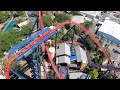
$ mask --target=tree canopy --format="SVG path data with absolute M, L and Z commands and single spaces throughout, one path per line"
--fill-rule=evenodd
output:
M 80 15 L 80 11 L 71 11 L 70 14 L 75 15 Z
M 26 38 L 28 34 L 32 27 L 30 26 L 25 26 L 21 31 L 13 30 L 8 31 L 0 32 L 0 56 L 2 57 L 4 52 L 9 50 L 11 47 L 12 46 L 21 42 L 22 40 L 22 39 Z
M 17 11 L 17 15 L 20 16 L 25 15 L 24 11 Z
M 87 35 L 88 36 L 86 36 L 81 39 L 81 43 L 85 45 L 86 48 L 90 51 L 97 51 L 99 47 L 95 44 L 93 40 Z
M 44 25 L 47 26 L 51 26 L 52 24 L 52 18 L 48 15 L 44 15 L 43 17 Z
M 99 75 L 98 70 L 95 68 L 94 68 L 90 71 L 89 72 L 89 73 L 92 79 L 97 79 L 97 78 Z
M 98 57 L 94 57 L 93 60 L 93 61 L 95 64 L 99 64 L 100 60 Z
M 55 14 L 55 19 L 54 20 L 58 22 L 59 23 L 60 23 L 66 20 L 70 20 L 71 18 L 71 16 L 69 14 L 65 13 L 61 14 Z
M 59 30 L 59 32 L 57 36 L 57 41 L 60 43 L 61 41 L 62 43 L 62 38 L 64 34 L 64 31 L 63 30 Z M 55 40 L 56 39 L 56 35 L 55 35 L 50 38 L 53 40 Z
M 93 22 L 91 21 L 86 20 L 83 25 L 84 25 L 84 27 L 88 28 L 92 26 L 93 26 Z
M 68 31 L 69 30 L 71 26 L 71 24 L 66 24 L 65 27 Z
M 0 23 L 2 23 L 6 21 L 7 19 L 7 14 L 5 12 L 1 11 L 0 12 Z
M 78 38 L 77 41 L 78 42 L 82 43 L 82 39 L 80 38 Z
M 75 34 L 78 35 L 80 34 L 80 30 L 82 30 L 80 28 L 75 26 Z

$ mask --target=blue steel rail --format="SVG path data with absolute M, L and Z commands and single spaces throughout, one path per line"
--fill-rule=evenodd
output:
M 71 52 L 70 61 L 74 61 L 77 60 L 76 57 L 76 52 Z
M 58 33 L 58 30 L 54 32 L 49 35 L 39 42 L 27 50 L 19 56 L 16 60 L 16 66 L 17 64 L 21 59 L 26 57 L 26 54 L 29 55 L 33 52 L 29 53 L 29 51 L 34 51 L 35 47 L 36 48 L 41 44 L 46 41 L 51 37 L 57 33 Z
M 20 43 L 16 45 L 12 48 L 10 49 L 8 53 L 9 53 L 9 56 L 14 53 L 18 50 L 22 49 L 22 48 L 31 42 L 35 39 L 40 36 L 44 33 L 50 30 L 50 28 L 49 27 L 45 27 L 44 29 L 37 32 L 38 33 L 34 35 L 25 40 Z
M 70 61 L 73 61 L 77 60 L 76 56 L 70 56 Z
M 34 24 L 32 29 L 30 31 L 28 36 L 30 37 L 32 33 L 33 29 L 34 30 L 36 23 L 37 25 L 37 30 L 38 28 L 38 17 L 37 17 Z
M 17 76 L 22 79 L 27 79 L 12 69 L 11 72 Z
M 58 34 L 58 30 L 54 32 L 49 35 L 35 45 L 33 46 L 29 49 L 20 55 L 16 60 L 15 64 L 16 66 L 21 59 L 22 61 L 22 58 L 24 58 L 28 56 L 33 52 L 35 48 L 36 48 L 41 44 L 47 40 L 52 36 L 56 34 L 57 32 Z M 45 73 L 46 71 L 47 76 L 48 80 L 49 78 L 48 74 L 45 69 L 45 68 L 43 63 L 41 63 L 44 69 Z M 21 76 L 19 74 L 12 71 L 13 73 L 21 78 Z M 31 53 L 28 52 L 31 51 Z M 41 60 L 39 61 L 41 62 Z M 27 53 L 27 56 L 26 55 Z M 39 56 L 39 55 L 38 54 L 38 56 Z M 40 60 L 40 57 L 39 58 Z M 23 78 L 23 77 L 22 76 L 22 78 Z

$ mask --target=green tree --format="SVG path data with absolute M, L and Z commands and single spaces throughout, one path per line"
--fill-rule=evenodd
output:
M 105 57 L 104 53 L 102 51 L 98 50 L 99 56 L 99 57 L 102 61 Z
M 6 66 L 8 62 L 8 60 L 4 59 L 2 61 L 2 69 L 5 70 L 6 68 Z
M 17 71 L 19 73 L 23 73 L 21 72 L 22 66 L 19 62 L 17 66 L 14 65 L 15 61 L 14 61 L 11 66 L 13 70 Z M 5 59 L 3 59 L 2 62 L 2 70 L 5 70 L 7 66 L 9 60 Z
M 0 49 L 1 57 L 2 57 L 4 52 L 9 50 L 10 49 L 12 45 L 20 43 L 22 40 L 22 39 L 26 38 L 28 34 L 32 27 L 30 26 L 26 26 L 20 31 L 12 30 L 8 31 L 0 32 Z
M 81 29 L 80 28 L 75 26 L 75 34 L 78 35 L 80 34 Z
M 0 57 L 1 59 L 4 55 L 4 53 L 2 52 L 0 52 Z
M 92 39 L 88 36 L 84 37 L 84 39 L 85 42 L 84 43 L 88 50 L 93 51 L 95 51 L 95 49 L 97 46 Z
M 66 24 L 65 27 L 68 31 L 69 30 L 71 26 L 71 24 Z
M 89 72 L 89 73 L 92 79 L 97 79 L 97 78 L 99 75 L 98 70 L 95 68 L 94 68 L 90 71 Z
M 64 21 L 72 19 L 70 18 L 72 17 L 68 14 L 65 13 L 61 14 L 55 14 L 55 19 L 53 19 L 59 23 L 63 22 Z
M 60 43 L 64 40 L 60 39 L 64 36 L 64 32 L 61 28 L 58 33 L 57 38 L 58 43 Z M 56 38 L 56 35 L 55 35 L 50 38 L 53 40 L 57 39 Z
M 77 41 L 78 42 L 82 43 L 82 39 L 80 38 L 78 38 Z
M 12 35 L 7 31 L 3 32 L 0 32 L 0 51 L 2 52 L 6 51 L 10 49 L 11 42 L 13 42 L 14 38 L 14 36 Z
M 43 16 L 44 25 L 47 26 L 51 26 L 52 24 L 52 18 L 48 15 L 44 15 L 46 16 Z
M 71 11 L 70 14 L 75 15 L 80 15 L 80 11 Z
M 17 16 L 25 16 L 25 12 L 23 11 L 15 11 L 17 12 Z
M 29 33 L 32 28 L 32 26 L 28 25 L 26 26 L 24 26 L 21 31 L 21 33 L 20 31 L 21 36 L 26 36 L 27 37 Z
M 62 38 L 64 34 L 64 33 L 63 29 L 60 29 L 58 35 L 58 40 L 60 44 L 62 41 L 61 37 Z
M 57 26 L 59 23 L 56 21 L 54 21 L 53 24 L 53 26 Z
M 85 26 L 83 27 L 90 28 L 92 25 L 93 27 L 93 22 L 91 21 L 86 20 L 83 25 Z
M 0 12 L 0 23 L 2 23 L 6 21 L 7 20 L 7 16 L 5 12 L 1 11 Z
M 94 56 L 93 61 L 95 64 L 99 64 L 100 60 L 100 59 L 97 58 L 99 57 L 95 57 Z
M 101 44 L 105 41 L 101 38 L 99 41 Z

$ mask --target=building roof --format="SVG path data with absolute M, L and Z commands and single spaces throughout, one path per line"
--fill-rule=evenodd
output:
M 101 11 L 80 11 L 81 13 L 91 15 L 95 17 L 97 15 L 101 13 Z
M 66 43 L 62 43 L 59 45 L 59 49 L 57 49 L 57 54 L 56 52 L 57 55 L 55 56 L 65 55 L 70 56 L 70 48 Z
M 79 46 L 76 46 L 75 48 L 77 60 L 78 62 L 80 61 L 81 62 L 82 60 L 82 63 L 88 63 L 87 58 L 87 56 L 85 50 Z M 78 60 L 78 59 L 79 59 L 80 60 Z
M 81 58 L 83 63 L 88 63 L 87 58 L 87 56 L 85 50 L 82 48 L 80 48 L 81 54 Z
M 118 39 L 119 41 L 120 39 L 120 24 L 117 23 L 112 21 L 109 19 L 108 20 L 108 16 L 102 24 L 98 31 L 105 33 L 114 37 Z
M 81 16 L 78 16 L 76 15 L 72 17 L 72 21 L 79 23 L 84 23 L 84 21 L 85 17 Z
M 81 72 L 72 72 L 74 73 L 70 73 L 70 79 L 90 79 L 90 76 L 88 74 Z
M 21 27 L 28 24 L 28 20 L 27 20 L 23 22 L 18 24 L 19 27 Z

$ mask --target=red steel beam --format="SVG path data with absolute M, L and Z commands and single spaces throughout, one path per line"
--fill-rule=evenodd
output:
M 39 11 L 39 15 L 40 27 L 41 31 L 44 27 L 43 20 L 43 16 L 42 11 Z
M 61 79 L 60 75 L 54 63 L 53 64 L 53 60 L 50 54 L 48 46 L 45 47 L 49 58 L 49 60 L 53 69 L 55 72 L 59 80 L 60 79 Z
M 43 19 L 43 15 L 42 11 L 39 11 L 39 17 L 40 25 L 40 29 L 43 30 L 44 28 Z M 44 45 L 46 44 L 42 43 L 41 47 L 42 45 L 42 56 L 45 50 L 45 46 Z M 43 63 L 45 67 L 46 70 L 46 61 L 47 60 L 43 59 Z M 44 73 L 44 79 L 46 79 L 46 75 L 47 76 L 45 72 Z
M 65 66 L 62 66 L 62 79 L 65 79 L 65 75 L 66 69 L 65 71 Z

